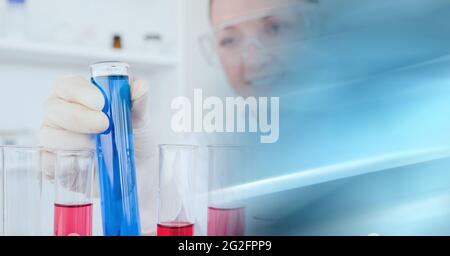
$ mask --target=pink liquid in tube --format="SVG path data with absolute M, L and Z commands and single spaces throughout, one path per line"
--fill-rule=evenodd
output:
M 245 236 L 245 207 L 237 208 L 222 208 L 208 207 L 208 217 L 207 236 Z
M 189 222 L 180 222 L 174 221 L 172 222 L 164 222 L 157 225 L 157 236 L 193 236 L 194 228 L 194 224 Z
M 92 236 L 92 204 L 91 204 L 73 205 L 55 204 L 54 213 L 54 236 Z

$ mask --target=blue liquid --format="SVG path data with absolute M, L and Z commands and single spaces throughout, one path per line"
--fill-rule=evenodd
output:
M 110 120 L 110 127 L 103 134 L 97 135 L 96 139 L 102 212 L 104 236 L 136 236 L 140 235 L 140 227 L 136 178 L 134 156 L 134 150 L 131 107 L 131 100 L 129 80 L 127 76 L 105 76 L 92 78 L 92 82 L 101 90 L 105 97 L 105 106 L 102 112 L 106 113 Z

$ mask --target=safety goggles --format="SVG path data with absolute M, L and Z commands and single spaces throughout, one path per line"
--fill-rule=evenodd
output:
M 276 55 L 281 51 L 285 51 L 297 46 L 310 39 L 318 36 L 320 29 L 320 11 L 318 2 L 311 1 L 281 6 L 277 8 L 263 9 L 250 14 L 243 17 L 232 20 L 214 27 L 211 31 L 200 37 L 200 44 L 204 55 L 209 63 L 215 66 L 220 64 L 225 65 L 231 65 L 245 62 L 252 57 L 252 51 L 260 51 L 264 54 L 269 55 Z

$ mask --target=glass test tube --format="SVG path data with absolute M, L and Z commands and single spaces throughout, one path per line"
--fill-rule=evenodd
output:
M 41 156 L 42 150 L 38 147 L 5 146 L 3 149 L 3 199 L 4 211 L 3 215 L 4 223 L 4 234 L 8 236 L 33 236 L 40 235 L 40 231 L 41 195 L 42 189 Z
M 241 236 L 245 235 L 245 209 L 243 205 L 235 201 L 237 195 L 232 191 L 226 191 L 226 189 L 241 183 L 245 173 L 246 154 L 243 148 L 236 146 L 209 146 L 209 181 L 208 185 L 209 189 L 208 202 L 208 213 L 207 236 Z
M 194 226 L 195 218 L 194 214 L 195 206 L 195 162 L 198 149 L 196 146 L 180 145 L 159 145 L 159 166 L 160 164 L 159 182 L 158 215 L 157 236 L 194 236 Z
M 140 225 L 135 164 L 132 120 L 131 105 L 131 97 L 129 77 L 129 64 L 118 62 L 102 62 L 91 66 L 92 83 L 102 92 L 105 100 L 103 111 L 108 117 L 110 124 L 109 128 L 103 133 L 96 136 L 97 144 L 97 153 L 101 199 L 104 236 L 139 236 L 141 232 Z
M 0 236 L 3 236 L 4 234 L 4 184 L 5 180 L 4 179 L 4 167 L 3 154 L 4 156 L 3 150 L 3 146 L 0 146 Z
M 55 181 L 54 223 L 54 236 L 92 236 L 93 189 L 94 167 L 94 151 L 56 151 Z

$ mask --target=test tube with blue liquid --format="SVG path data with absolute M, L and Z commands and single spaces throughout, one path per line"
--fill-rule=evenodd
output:
M 104 107 L 102 111 L 106 114 L 109 120 L 109 128 L 104 132 L 96 136 L 96 146 L 98 165 L 103 225 L 103 231 L 105 236 L 136 236 L 141 235 L 139 215 L 135 163 L 131 107 L 132 107 L 129 76 L 129 65 L 121 62 L 102 62 L 91 65 L 91 82 L 100 90 L 104 97 L 105 101 Z

